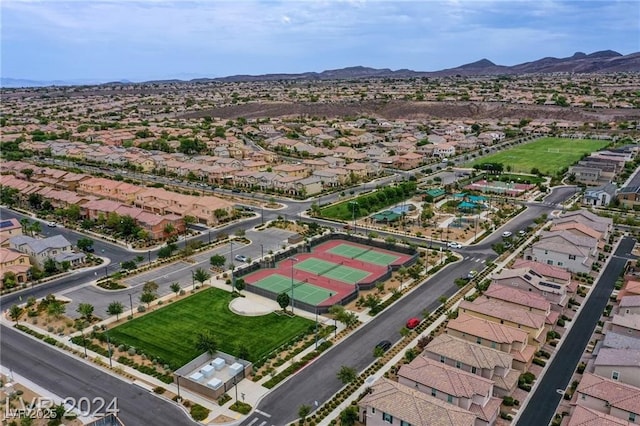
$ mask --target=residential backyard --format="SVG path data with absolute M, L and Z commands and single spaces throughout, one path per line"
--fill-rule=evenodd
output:
M 196 348 L 197 334 L 203 332 L 211 332 L 217 343 L 220 351 L 234 355 L 243 347 L 249 352 L 248 361 L 256 361 L 294 337 L 302 334 L 315 323 L 304 318 L 271 313 L 266 315 L 248 317 L 235 314 L 228 307 L 232 297 L 231 293 L 215 288 L 209 288 L 189 297 L 170 304 L 163 308 L 127 322 L 109 331 L 109 336 L 116 345 L 125 344 L 142 350 L 150 358 L 156 358 L 176 369 L 201 354 Z
M 506 172 L 509 165 L 513 172 L 531 173 L 533 169 L 538 169 L 542 174 L 553 175 L 564 168 L 570 166 L 580 160 L 582 156 L 606 147 L 610 142 L 606 141 L 574 139 L 568 139 L 548 137 L 512 148 L 508 150 L 484 157 L 466 165 L 468 167 L 484 163 L 503 163 Z

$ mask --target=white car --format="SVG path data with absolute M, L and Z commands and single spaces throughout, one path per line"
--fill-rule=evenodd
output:
M 502 234 L 503 239 L 504 238 L 507 238 L 512 236 L 512 232 L 508 231 L 504 231 Z
M 235 258 L 235 260 L 242 262 L 247 262 L 248 258 L 246 256 L 240 255 L 236 255 Z
M 448 242 L 447 245 L 447 247 L 451 248 L 460 249 L 462 248 L 462 245 L 460 243 L 456 242 Z
M 50 227 L 57 227 L 57 223 L 53 221 L 49 221 L 48 223 L 47 221 L 47 226 Z

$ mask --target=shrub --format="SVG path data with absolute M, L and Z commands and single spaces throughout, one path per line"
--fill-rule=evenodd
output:
M 238 412 L 245 415 L 248 414 L 251 410 L 251 405 L 241 401 L 236 401 L 236 402 L 232 404 L 229 408 L 234 411 Z
M 547 363 L 543 360 L 539 358 L 534 358 L 532 362 L 537 365 L 542 366 L 544 367 L 546 364 Z
M 513 406 L 514 404 L 514 400 L 513 398 L 509 396 L 505 396 L 503 399 L 503 405 L 508 406 Z
M 193 419 L 197 421 L 201 421 L 207 418 L 209 414 L 210 410 L 198 404 L 194 404 L 190 409 L 190 413 Z M 186 403 L 189 401 L 185 401 L 185 405 L 186 407 Z
M 576 371 L 577 371 L 578 374 L 583 374 L 586 367 L 586 364 L 583 362 L 581 362 L 578 366 Z
M 162 394 L 167 390 L 164 387 L 160 386 L 156 386 L 153 390 L 155 394 Z
M 137 307 L 137 311 L 140 313 L 142 313 L 146 312 L 146 307 L 144 305 L 140 305 Z

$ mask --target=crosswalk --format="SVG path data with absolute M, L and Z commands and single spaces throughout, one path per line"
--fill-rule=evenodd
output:
M 486 263 L 486 259 L 468 256 L 463 259 L 466 261 L 467 261 L 484 264 Z
M 246 420 L 242 422 L 242 425 L 249 426 L 276 426 L 269 421 L 272 415 L 259 410 L 255 410 L 253 416 Z

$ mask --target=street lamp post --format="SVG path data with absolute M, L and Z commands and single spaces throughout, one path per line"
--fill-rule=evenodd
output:
M 348 203 L 352 205 L 352 217 L 354 233 L 357 233 L 357 230 L 355 216 L 355 209 L 358 204 L 358 202 L 356 201 L 352 201 Z
M 315 308 L 315 348 L 317 351 L 318 345 L 318 306 L 316 303 Z
M 148 250 L 148 263 L 150 266 L 151 262 L 151 259 L 150 250 Z
M 85 359 L 88 358 L 87 354 L 86 343 L 85 336 L 83 330 L 84 329 L 81 329 L 81 333 L 83 341 L 84 351 Z
M 260 244 L 261 250 L 261 262 L 264 262 L 264 248 L 263 244 Z
M 107 340 L 108 347 L 109 363 L 109 367 L 112 368 L 112 354 L 109 336 L 108 333 L 108 329 L 105 329 L 105 333 Z
M 133 316 L 133 309 L 132 298 L 132 294 L 130 293 L 128 293 L 130 301 L 130 315 Z
M 233 259 L 234 261 L 233 252 L 233 241 L 230 241 L 230 250 L 231 264 L 230 262 L 231 268 L 231 280 L 232 292 L 235 291 L 235 283 L 234 270 L 234 266 Z
M 176 374 L 176 378 L 178 397 L 179 398 L 178 401 L 181 399 L 180 390 L 180 376 Z
M 294 262 L 298 262 L 298 258 L 293 257 L 291 259 L 290 257 L 291 263 L 291 303 L 292 315 L 294 312 L 294 304 L 295 306 L 294 299 Z
M 192 290 L 195 291 L 195 283 L 194 272 L 195 271 L 191 270 L 192 286 Z

